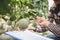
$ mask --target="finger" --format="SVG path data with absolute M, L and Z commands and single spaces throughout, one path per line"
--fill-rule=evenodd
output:
M 28 27 L 28 30 L 34 30 L 36 28 L 32 27 Z
M 39 23 L 43 22 L 45 20 L 41 18 L 38 18 L 35 20 Z
M 44 26 L 46 24 L 43 22 L 38 24 L 41 26 Z

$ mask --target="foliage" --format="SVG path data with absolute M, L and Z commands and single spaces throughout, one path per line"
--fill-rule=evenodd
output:
M 31 18 L 29 19 L 34 18 L 38 16 L 45 17 L 46 17 L 46 14 L 48 10 L 48 4 L 47 0 L 0 0 L 0 14 L 3 15 L 4 18 L 7 14 L 9 16 L 11 21 L 13 21 L 17 19 L 18 20 L 22 18 Z
M 10 0 L 0 0 L 0 14 L 4 15 L 8 13 L 10 13 L 10 7 L 9 6 Z

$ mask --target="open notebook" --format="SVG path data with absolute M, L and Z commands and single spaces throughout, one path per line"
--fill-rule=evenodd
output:
M 39 35 L 38 35 L 27 30 L 26 31 L 22 32 L 24 31 L 10 31 L 5 33 L 5 34 L 10 36 L 16 39 L 17 40 L 53 40 Z

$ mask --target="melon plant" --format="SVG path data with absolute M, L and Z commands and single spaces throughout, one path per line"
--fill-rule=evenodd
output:
M 24 30 L 28 27 L 29 23 L 29 20 L 24 18 L 22 19 L 20 19 L 16 24 L 17 28 L 18 26 L 20 30 Z

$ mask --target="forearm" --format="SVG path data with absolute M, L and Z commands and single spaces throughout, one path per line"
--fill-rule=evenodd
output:
M 51 32 L 60 37 L 60 26 L 59 25 L 55 25 L 52 23 L 48 25 L 48 28 Z

